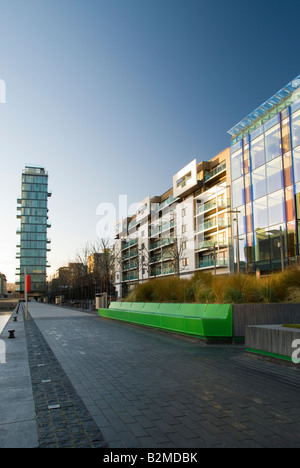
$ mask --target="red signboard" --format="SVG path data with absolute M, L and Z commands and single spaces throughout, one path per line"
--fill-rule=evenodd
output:
M 30 293 L 31 289 L 31 277 L 30 275 L 26 275 L 26 292 L 29 293 Z

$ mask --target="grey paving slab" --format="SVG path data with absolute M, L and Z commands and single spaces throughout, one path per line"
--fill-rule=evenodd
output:
M 172 335 L 100 318 L 91 314 L 44 305 L 31 304 L 30 313 L 42 334 L 96 423 L 110 447 L 164 447 L 175 448 L 196 447 L 300 447 L 300 434 L 295 429 L 299 424 L 300 411 L 299 402 L 300 378 L 299 370 L 251 359 L 246 356 L 243 346 L 214 345 L 206 347 L 195 340 L 186 340 Z
M 14 313 L 9 320 L 0 335 L 1 343 L 5 345 L 5 362 L 0 363 L 0 448 L 33 448 L 38 447 L 38 440 L 35 408 L 32 387 L 31 375 L 28 360 L 27 348 L 23 318 L 21 314 L 17 317 L 17 322 L 13 322 L 13 317 L 18 314 Z M 15 329 L 15 338 L 10 340 L 8 330 Z

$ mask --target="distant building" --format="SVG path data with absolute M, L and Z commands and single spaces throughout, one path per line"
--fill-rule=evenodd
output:
M 101 271 L 102 262 L 103 262 L 104 253 L 94 253 L 88 256 L 88 274 L 93 274 L 97 273 Z
M 3 297 L 7 292 L 6 284 L 7 284 L 6 276 L 4 274 L 0 273 L 0 297 Z
M 49 245 L 50 241 L 47 236 L 47 229 L 51 227 L 48 221 L 48 199 L 51 195 L 48 190 L 48 174 L 44 168 L 26 166 L 22 174 L 22 183 L 21 188 L 22 196 L 17 201 L 19 206 L 17 208 L 21 213 L 16 216 L 21 222 L 20 228 L 17 232 L 20 236 L 20 242 L 18 246 L 17 258 L 20 259 L 20 265 L 17 271 L 18 280 L 16 283 L 16 291 L 24 293 L 24 280 L 25 272 L 31 276 L 31 293 L 37 295 L 42 295 L 46 290 L 46 270 L 49 265 L 47 263 L 47 252 L 50 251 Z

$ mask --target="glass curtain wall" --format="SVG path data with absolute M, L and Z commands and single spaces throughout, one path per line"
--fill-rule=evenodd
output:
M 31 289 L 32 293 L 41 293 L 45 291 L 46 286 L 47 253 L 49 241 L 47 238 L 48 218 L 48 204 L 47 200 L 50 195 L 48 192 L 48 175 L 43 168 L 34 168 L 26 167 L 22 175 L 22 197 L 19 201 L 21 214 L 19 217 L 21 221 L 19 253 L 20 262 L 18 287 L 19 291 L 24 292 L 24 287 L 25 273 L 31 275 Z
M 244 256 L 247 271 L 280 269 L 282 252 L 285 265 L 293 264 L 299 254 L 300 200 L 300 100 L 287 107 L 231 147 L 232 181 L 232 209 L 240 211 L 239 235 L 240 255 Z

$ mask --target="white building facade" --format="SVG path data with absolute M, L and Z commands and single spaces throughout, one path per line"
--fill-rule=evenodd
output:
M 136 284 L 156 278 L 161 278 L 174 275 L 184 278 L 189 278 L 197 271 L 206 271 L 216 274 L 227 274 L 233 269 L 233 263 L 231 259 L 232 233 L 231 226 L 233 222 L 230 207 L 230 151 L 227 149 L 208 161 L 198 163 L 195 159 L 173 176 L 173 186 L 162 195 L 153 197 L 148 196 L 137 205 L 136 213 L 132 217 L 119 220 L 116 225 L 115 236 L 115 284 L 117 292 L 119 298 L 124 298 Z

